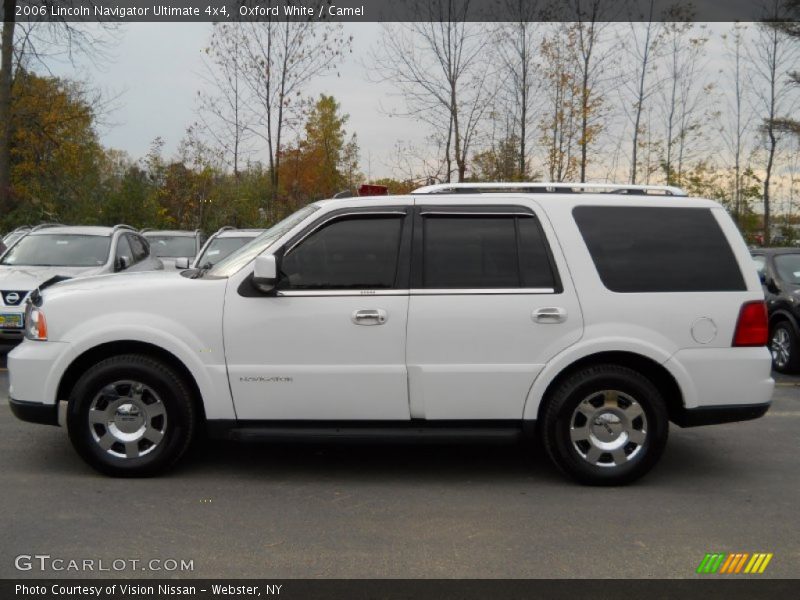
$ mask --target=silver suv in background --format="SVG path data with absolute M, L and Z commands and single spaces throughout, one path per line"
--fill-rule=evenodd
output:
M 68 279 L 77 277 L 129 271 L 148 271 L 164 269 L 161 261 L 151 255 L 150 247 L 146 239 L 128 225 L 118 225 L 113 227 L 85 226 L 66 226 L 35 228 L 16 241 L 0 258 L 0 341 L 19 341 L 23 338 L 25 301 L 29 293 L 45 282 L 55 277 Z
M 177 269 L 198 268 L 209 268 L 243 246 L 249 243 L 266 230 L 262 229 L 237 229 L 231 226 L 225 226 L 211 236 L 193 261 L 181 258 L 176 261 L 175 265 Z
M 140 232 L 149 241 L 153 254 L 161 260 L 165 269 L 177 268 L 176 262 L 179 258 L 187 259 L 190 263 L 200 251 L 206 239 L 205 233 L 198 229 L 193 231 L 181 230 L 160 230 L 144 229 Z

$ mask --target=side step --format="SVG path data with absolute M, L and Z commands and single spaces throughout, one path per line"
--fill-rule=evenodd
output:
M 523 427 L 519 421 L 510 424 L 489 422 L 485 424 L 452 424 L 448 423 L 420 424 L 413 422 L 405 424 L 386 423 L 328 425 L 320 422 L 306 424 L 294 422 L 284 424 L 273 421 L 263 423 L 230 421 L 222 422 L 209 421 L 209 434 L 215 438 L 251 442 L 297 443 L 417 443 L 440 444 L 472 442 L 506 444 L 518 442 L 523 438 Z

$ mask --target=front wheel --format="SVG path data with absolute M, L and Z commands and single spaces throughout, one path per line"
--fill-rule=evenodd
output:
M 782 373 L 800 373 L 800 340 L 789 322 L 783 321 L 776 324 L 773 329 L 770 338 L 770 350 L 773 362 L 773 367 L 778 371 Z
M 587 367 L 567 377 L 546 401 L 542 422 L 542 430 L 544 445 L 551 459 L 558 468 L 581 483 L 592 485 L 618 485 L 628 483 L 642 476 L 654 466 L 663 452 L 668 434 L 668 417 L 663 398 L 651 381 L 636 371 L 626 367 L 611 364 Z
M 90 368 L 78 381 L 70 394 L 67 424 L 71 442 L 83 459 L 98 471 L 115 476 L 152 476 L 168 468 L 182 456 L 190 444 L 196 426 L 196 414 L 188 386 L 172 368 L 149 356 L 132 354 L 111 357 Z

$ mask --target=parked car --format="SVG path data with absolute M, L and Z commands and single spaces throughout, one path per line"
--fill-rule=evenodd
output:
M 192 263 L 188 259 L 178 258 L 175 264 L 177 269 L 198 268 L 209 268 L 263 233 L 264 229 L 238 229 L 231 227 L 223 227 L 208 239 Z
M 11 408 L 21 420 L 64 425 L 77 452 L 94 468 L 117 477 L 159 473 L 180 459 L 200 429 L 226 439 L 377 439 L 514 441 L 536 432 L 558 468 L 584 484 L 622 484 L 642 476 L 656 464 L 666 444 L 669 422 L 690 426 L 754 419 L 766 413 L 773 389 L 764 296 L 749 253 L 732 219 L 716 201 L 686 197 L 677 187 L 523 183 L 442 185 L 423 188 L 408 196 L 360 197 L 316 202 L 299 210 L 208 270 L 182 271 L 181 276 L 129 275 L 122 287 L 117 276 L 59 283 L 34 294 L 28 310 L 26 340 L 8 356 Z
M 751 251 L 763 286 L 767 304 L 769 320 L 769 345 L 775 370 L 785 373 L 800 373 L 800 250 L 796 248 L 770 248 Z
M 31 230 L 31 226 L 21 226 L 4 235 L 2 241 L 6 247 L 9 247 L 19 239 Z
M 150 243 L 153 254 L 161 260 L 167 270 L 176 268 L 176 261 L 182 258 L 192 262 L 203 246 L 206 238 L 204 233 L 199 229 L 194 231 L 172 230 L 152 230 L 146 229 L 141 232 Z
M 19 341 L 23 338 L 25 301 L 30 292 L 46 281 L 54 277 L 72 278 L 126 271 L 144 271 L 164 269 L 159 260 L 151 256 L 147 241 L 132 228 L 124 225 L 112 227 L 94 227 L 68 226 L 35 228 L 11 246 L 0 260 L 0 341 Z

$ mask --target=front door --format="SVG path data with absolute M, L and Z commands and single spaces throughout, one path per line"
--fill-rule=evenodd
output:
M 276 292 L 271 295 L 252 293 L 246 285 L 228 290 L 224 321 L 224 333 L 230 383 L 238 419 L 261 420 L 409 420 L 405 350 L 408 301 L 408 277 L 410 254 L 410 218 L 405 205 L 378 209 L 350 209 L 324 215 L 276 252 L 280 277 Z

